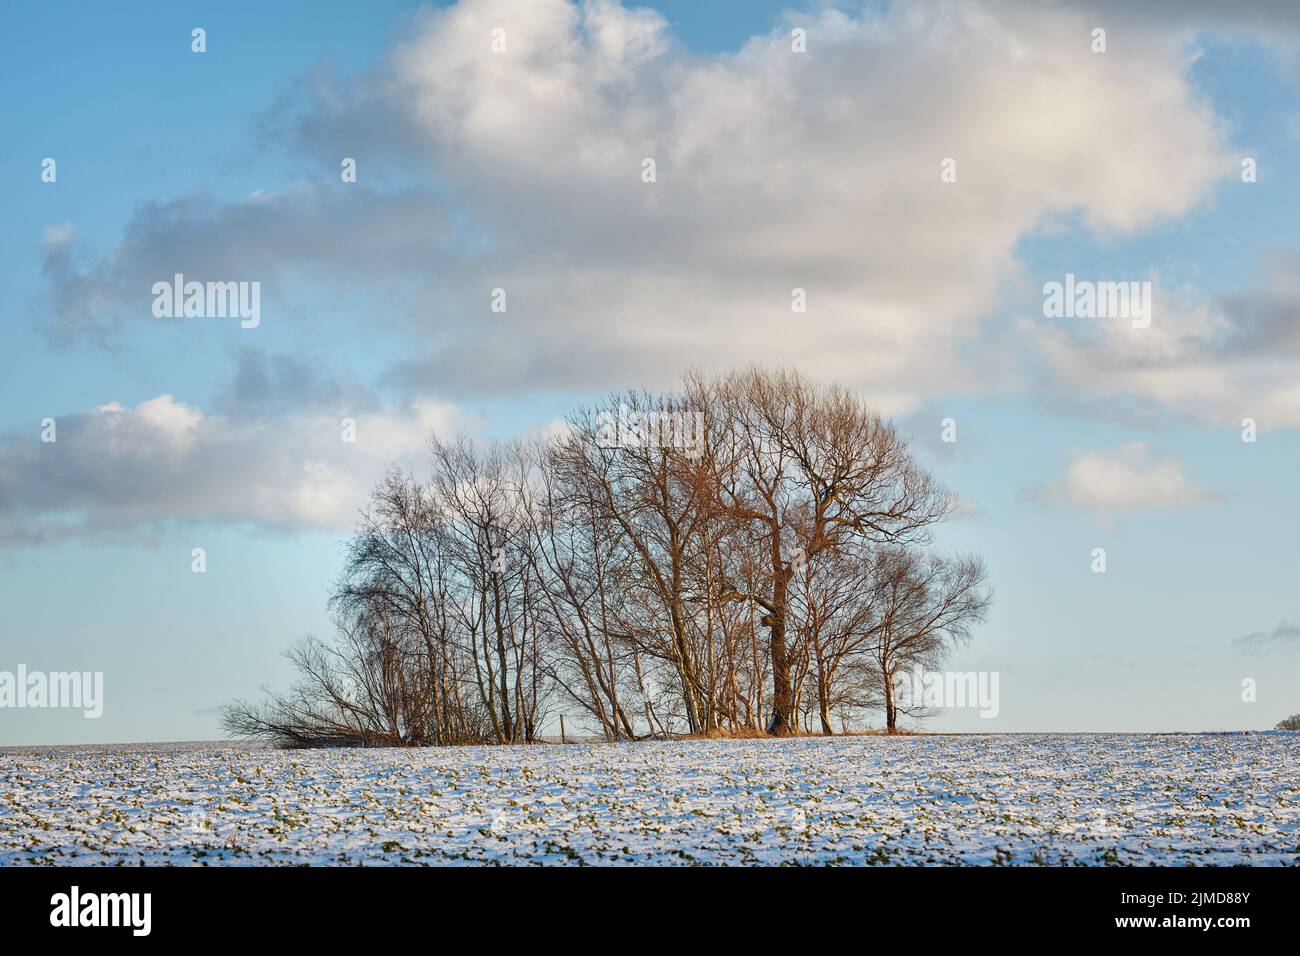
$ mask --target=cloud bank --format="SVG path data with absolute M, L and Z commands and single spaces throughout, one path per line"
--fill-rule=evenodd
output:
M 1107 53 L 1091 52 L 1092 16 L 1071 8 L 999 3 L 906 2 L 854 16 L 830 9 L 787 18 L 807 33 L 807 52 L 794 52 L 788 23 L 725 55 L 695 56 L 676 43 L 660 13 L 604 2 L 464 0 L 426 14 L 380 65 L 359 79 L 313 75 L 273 111 L 278 142 L 319 172 L 320 182 L 229 203 L 184 198 L 141 207 L 118 246 L 98 256 L 65 237 L 46 248 L 57 335 L 89 335 L 112 321 L 149 321 L 144 292 L 160 276 L 280 280 L 287 272 L 407 287 L 396 307 L 413 347 L 390 371 L 411 391 L 433 382 L 454 395 L 663 383 L 689 364 L 794 363 L 811 375 L 866 386 L 888 412 L 914 408 L 928 390 L 968 393 L 1006 388 L 1018 378 L 1018 333 L 999 313 L 1008 288 L 1026 280 L 1015 249 L 1026 236 L 1076 220 L 1096 236 L 1130 236 L 1195 209 L 1235 169 L 1223 131 L 1189 84 L 1187 36 L 1115 14 Z M 359 183 L 338 183 L 340 157 L 357 158 Z M 507 290 L 506 313 L 488 308 L 495 288 Z M 794 289 L 806 293 L 807 312 L 791 311 Z M 655 160 L 655 182 L 642 181 L 646 159 Z M 940 177 L 947 159 L 955 161 L 955 183 Z
M 861 387 L 888 413 L 908 413 L 934 397 L 1045 388 L 1079 400 L 1134 401 L 1214 423 L 1257 417 L 1261 428 L 1300 426 L 1300 357 L 1292 317 L 1300 300 L 1284 253 L 1271 283 L 1253 293 L 1217 300 L 1160 288 L 1156 322 L 1140 332 L 1101 319 L 1068 326 L 1009 313 L 1008 304 L 1037 294 L 1017 250 L 1026 239 L 1075 226 L 1100 241 L 1144 235 L 1203 206 L 1239 169 L 1226 129 L 1189 79 L 1199 27 L 1293 45 L 1299 19 L 1292 4 L 1089 5 L 911 0 L 854 14 L 827 7 L 795 14 L 730 54 L 695 55 L 676 41 L 663 15 L 602 0 L 464 0 L 420 15 L 408 35 L 360 77 L 314 70 L 263 116 L 260 145 L 284 149 L 302 181 L 229 201 L 201 193 L 141 204 L 114 245 L 100 251 L 79 240 L 75 223 L 51 226 L 42 241 L 49 337 L 65 344 L 148 332 L 151 284 L 180 272 L 194 281 L 262 281 L 265 301 L 288 303 L 344 289 L 405 341 L 380 384 L 332 380 L 285 360 L 244 353 L 234 387 L 204 412 L 164 393 L 131 408 L 109 403 L 59 420 L 59 443 L 47 447 L 26 432 L 0 436 L 0 533 L 15 541 L 203 519 L 286 528 L 338 527 L 349 519 L 383 462 L 422 450 L 426 430 L 464 416 L 447 403 L 554 389 L 583 391 L 671 382 L 686 365 L 795 364 L 808 375 Z M 1175 461 L 1136 445 L 1078 456 L 1064 477 L 1031 495 L 1104 514 L 1209 501 Z M 358 444 L 339 443 L 339 416 L 360 409 Z M 342 158 L 357 159 L 358 182 L 340 181 Z M 1092 29 L 1107 27 L 1108 51 L 1092 52 Z M 806 31 L 806 52 L 792 49 L 793 28 Z M 491 311 L 494 289 L 505 290 L 506 311 Z M 300 321 L 286 308 L 267 321 Z M 798 289 L 807 311 L 791 310 Z
M 110 537 L 128 531 L 161 531 L 176 523 L 211 522 L 287 532 L 308 530 L 349 531 L 373 484 L 389 465 L 422 466 L 429 431 L 453 429 L 467 420 L 451 406 L 423 402 L 409 408 L 380 408 L 355 415 L 355 441 L 344 441 L 343 415 L 326 412 L 231 416 L 206 413 L 164 394 L 130 407 L 115 403 L 55 419 L 54 442 L 39 441 L 39 428 L 0 435 L 0 543 L 34 544 L 72 537 Z

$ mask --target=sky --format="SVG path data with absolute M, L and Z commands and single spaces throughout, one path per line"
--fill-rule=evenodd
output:
M 325 602 L 341 568 L 342 545 L 372 484 L 390 462 L 420 471 L 428 432 L 510 436 L 550 428 L 576 405 L 628 386 L 667 387 L 687 368 L 793 365 L 811 378 L 853 386 L 895 420 L 925 465 L 962 497 L 936 547 L 984 556 L 996 599 L 951 668 L 999 673 L 999 715 L 952 709 L 926 722 L 927 729 L 993 732 L 1267 729 L 1300 709 L 1299 475 L 1300 471 L 1300 8 L 1290 2 L 1146 2 L 647 3 L 480 0 L 438 5 L 376 0 L 367 4 L 146 2 L 124 5 L 9 5 L 0 16 L 0 278 L 6 294 L 0 398 L 0 671 L 103 671 L 103 716 L 58 709 L 0 709 L 0 745 L 217 739 L 217 706 L 293 679 L 281 652 L 296 637 L 331 633 Z M 260 282 L 259 320 L 155 316 L 153 286 L 180 273 L 190 280 Z M 1044 286 L 1068 280 L 1149 284 L 1149 323 L 1118 314 L 1046 315 Z M 356 442 L 340 441 L 341 419 L 356 421 Z M 492 311 L 492 289 L 506 290 L 506 312 Z

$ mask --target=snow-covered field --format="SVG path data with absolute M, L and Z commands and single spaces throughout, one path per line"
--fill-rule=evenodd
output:
M 221 745 L 7 750 L 0 753 L 0 864 L 267 863 L 826 864 L 1300 864 L 1300 735 L 1260 734 L 1245 736 L 955 736 L 686 742 L 483 748 L 286 752 Z

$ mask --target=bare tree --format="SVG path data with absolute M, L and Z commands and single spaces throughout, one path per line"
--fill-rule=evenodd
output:
M 872 566 L 867 550 L 859 546 L 824 553 L 805 565 L 794 592 L 798 635 L 813 668 L 809 688 L 809 711 L 815 710 L 820 731 L 825 735 L 833 735 L 832 713 L 858 711 L 882 705 L 883 701 L 875 671 L 868 657 L 874 634 L 873 621 Z
M 307 638 L 294 643 L 285 654 L 299 672 L 299 680 L 286 694 L 270 695 L 261 705 L 237 701 L 223 708 L 223 723 L 229 732 L 243 737 L 267 739 L 285 746 L 369 745 L 386 746 L 431 742 L 421 734 L 428 716 L 420 710 L 427 698 L 428 688 L 420 685 L 420 672 L 386 621 L 372 618 L 341 628 L 342 640 L 332 646 Z
M 637 737 L 626 701 L 639 702 L 639 695 L 628 692 L 634 669 L 629 663 L 632 653 L 617 626 L 630 563 L 617 537 L 608 533 L 602 506 L 590 482 L 561 480 L 565 447 L 540 442 L 532 447 L 531 467 L 519 485 L 528 536 L 523 552 L 540 584 L 540 623 L 547 646 L 555 652 L 546 656 L 546 672 L 569 701 L 589 714 L 607 740 Z
M 626 392 L 570 416 L 565 433 L 542 440 L 501 444 L 431 438 L 428 480 L 393 471 L 377 485 L 345 552 L 345 564 L 330 604 L 339 633 L 331 644 L 301 641 L 288 652 L 301 677 L 291 690 L 255 706 L 236 701 L 227 711 L 227 729 L 291 745 L 353 741 L 390 745 L 533 742 L 553 701 L 573 709 L 608 740 L 670 734 L 835 732 L 833 721 L 883 705 L 889 729 L 896 729 L 895 676 L 913 663 L 934 660 L 965 637 L 986 606 L 983 568 L 973 558 L 947 563 L 920 553 L 953 498 L 913 461 L 901 436 L 864 401 L 846 389 L 813 385 L 792 372 L 751 370 L 715 378 L 690 373 L 675 393 Z
M 746 526 L 759 575 L 757 588 L 733 590 L 729 596 L 757 604 L 764 612 L 760 622 L 768 629 L 773 687 L 771 733 L 789 734 L 797 725 L 789 643 L 791 582 L 800 569 L 825 551 L 834 550 L 855 539 L 875 544 L 924 540 L 926 530 L 949 513 L 953 497 L 913 462 L 903 438 L 861 399 L 844 388 L 815 386 L 791 371 L 772 373 L 752 369 L 712 382 L 689 376 L 686 394 L 708 410 L 707 460 L 713 471 L 708 487 L 721 509 Z
M 985 587 L 987 572 L 981 561 L 969 556 L 950 561 L 905 547 L 884 548 L 875 556 L 873 593 L 876 609 L 871 652 L 882 679 L 887 732 L 896 733 L 898 713 L 910 710 L 897 700 L 896 681 L 903 674 L 915 668 L 936 668 L 949 652 L 969 639 L 971 625 L 983 620 L 992 595 Z M 920 702 L 912 701 L 910 707 L 919 708 Z
M 705 689 L 699 662 L 700 637 L 697 610 L 704 597 L 695 556 L 702 548 L 710 513 L 699 489 L 695 453 L 677 428 L 645 427 L 660 422 L 680 423 L 688 412 L 680 398 L 631 392 L 611 398 L 604 410 L 581 409 L 569 419 L 570 434 L 556 450 L 560 474 L 575 496 L 592 509 L 605 534 L 618 536 L 629 565 L 616 625 L 623 638 L 634 643 L 641 654 L 671 667 L 689 732 L 706 730 L 706 716 L 701 701 Z

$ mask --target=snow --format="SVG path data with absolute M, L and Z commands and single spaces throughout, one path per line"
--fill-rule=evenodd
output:
M 148 745 L 114 748 L 11 749 L 0 753 L 0 864 L 634 864 L 1219 864 L 1300 865 L 1300 734 L 1254 735 L 1001 735 L 820 738 L 396 750 L 279 751 L 235 745 Z

